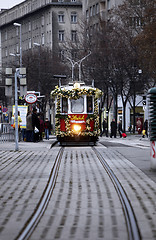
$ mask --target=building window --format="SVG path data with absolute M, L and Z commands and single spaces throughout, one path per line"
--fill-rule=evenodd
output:
M 110 0 L 107 0 L 107 10 L 110 10 L 111 6 L 110 5 Z
M 71 0 L 71 2 L 76 2 L 76 0 Z
M 29 49 L 31 49 L 31 38 L 29 38 Z
M 90 18 L 89 17 L 89 12 L 90 11 L 86 10 L 86 19 Z
M 44 16 L 42 16 L 41 23 L 42 26 L 44 26 Z
M 93 15 L 94 17 L 96 13 L 96 9 L 94 4 L 93 6 Z
M 7 58 L 8 55 L 8 51 L 6 47 L 5 49 L 5 55 Z
M 77 23 L 77 13 L 76 12 L 72 12 L 71 15 L 71 23 Z
M 143 19 L 139 17 L 131 17 L 130 20 L 130 26 L 134 27 L 138 27 L 143 25 Z
M 19 46 L 20 45 L 16 44 L 16 53 L 19 53 Z
M 7 40 L 7 31 L 5 31 L 5 40 Z
M 59 41 L 62 42 L 64 41 L 64 30 L 59 30 L 59 34 L 58 38 L 59 36 Z
M 45 38 L 44 33 L 42 33 L 41 43 L 43 46 L 45 42 Z
M 92 17 L 93 13 L 93 9 L 94 8 L 90 7 L 90 17 Z
M 58 22 L 63 23 L 64 23 L 64 13 L 63 12 L 59 12 L 58 15 Z
M 100 13 L 99 12 L 99 4 L 97 2 L 96 7 L 96 14 Z
M 31 30 L 31 22 L 29 20 L 29 28 L 28 26 L 30 32 Z
M 77 40 L 77 31 L 71 31 L 71 40 L 72 42 L 76 42 Z

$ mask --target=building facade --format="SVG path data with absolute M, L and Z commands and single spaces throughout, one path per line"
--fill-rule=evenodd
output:
M 0 51 L 1 55 L 0 57 L 2 66 L 0 66 L 4 68 L 8 66 L 10 62 L 10 58 L 12 54 L 18 55 L 20 52 L 20 39 L 22 44 L 22 52 L 26 51 L 29 49 L 34 48 L 36 43 L 40 46 L 47 47 L 55 51 L 58 51 L 62 49 L 64 44 L 69 41 L 74 42 L 78 41 L 79 22 L 82 17 L 82 4 L 80 0 L 27 0 L 22 3 L 8 10 L 4 10 L 0 12 L 0 25 L 1 47 Z M 15 22 L 21 25 L 21 36 L 20 33 L 20 27 L 14 25 Z

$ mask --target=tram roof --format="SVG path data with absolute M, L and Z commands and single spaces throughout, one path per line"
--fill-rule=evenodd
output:
M 61 85 L 60 87 L 61 89 L 72 90 L 73 88 L 77 89 L 76 88 L 82 89 L 86 88 L 84 89 L 96 89 L 96 88 L 90 85 L 85 85 L 85 83 L 83 82 L 70 82 L 66 85 Z

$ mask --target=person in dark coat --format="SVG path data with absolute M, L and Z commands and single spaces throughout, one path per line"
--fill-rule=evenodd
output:
M 103 131 L 102 131 L 100 136 L 102 137 L 103 134 L 107 135 L 105 136 L 108 137 L 107 124 L 107 122 L 105 118 L 102 125 L 103 125 Z
M 110 137 L 112 138 L 113 135 L 115 139 L 116 137 L 117 125 L 115 121 L 115 119 L 113 119 L 111 123 L 111 133 Z
M 35 108 L 34 107 L 32 115 L 32 119 L 33 133 L 33 140 L 34 142 L 38 142 L 39 141 L 39 137 L 40 123 L 37 113 L 37 109 Z M 38 130 L 38 132 L 35 132 L 35 128 L 39 129 Z
M 40 123 L 39 136 L 39 140 L 42 141 L 43 140 L 44 126 L 44 122 L 41 114 L 40 113 L 39 119 Z
M 45 132 L 45 137 L 48 141 L 49 139 L 49 133 L 51 129 L 51 125 L 49 120 L 48 119 L 47 117 L 44 124 Z
M 28 142 L 32 142 L 33 140 L 33 131 L 32 120 L 32 116 L 31 111 L 28 111 L 26 119 L 26 141 Z
M 120 120 L 118 123 L 118 132 L 120 136 L 121 139 L 122 137 L 122 124 Z

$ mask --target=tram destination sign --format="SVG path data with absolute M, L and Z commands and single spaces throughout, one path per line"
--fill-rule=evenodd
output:
M 25 101 L 30 104 L 32 104 L 36 102 L 37 100 L 37 95 L 33 93 L 28 93 L 25 97 Z

